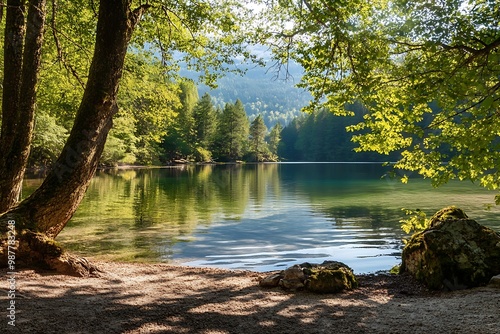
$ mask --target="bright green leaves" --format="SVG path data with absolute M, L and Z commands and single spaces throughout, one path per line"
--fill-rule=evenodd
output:
M 121 159 L 112 159 L 108 162 L 130 164 L 134 159 L 136 163 L 147 164 L 158 163 L 160 152 L 159 145 L 166 134 L 168 127 L 175 115 L 174 109 L 179 103 L 179 96 L 177 92 L 177 85 L 171 82 L 165 76 L 162 68 L 155 59 L 146 54 L 130 53 L 127 56 L 118 99 L 120 108 L 119 114 L 115 118 L 114 127 L 110 133 L 109 140 L 105 149 L 111 148 L 113 143 L 121 155 Z M 120 154 L 111 154 L 106 150 L 104 154 L 115 158 Z
M 488 188 L 500 187 L 498 174 L 500 140 L 499 136 L 500 66 L 500 36 L 498 24 L 499 2 L 482 0 L 465 2 L 457 0 L 431 1 L 416 1 L 398 0 L 390 2 L 350 2 L 298 1 L 285 6 L 296 28 L 291 40 L 283 40 L 281 52 L 287 52 L 304 66 L 305 74 L 300 85 L 309 89 L 315 99 L 309 110 L 325 106 L 338 115 L 343 115 L 344 104 L 356 101 L 365 105 L 366 113 L 363 122 L 348 128 L 355 133 L 353 138 L 359 145 L 358 151 L 376 151 L 383 154 L 398 152 L 402 156 L 395 166 L 404 170 L 416 171 L 439 185 L 453 178 L 476 181 Z M 282 54 L 278 52 L 279 59 L 283 59 Z
M 160 145 L 167 135 L 167 130 L 171 130 L 180 124 L 179 116 L 179 93 L 178 89 L 180 62 L 201 73 L 205 83 L 213 85 L 226 70 L 242 71 L 236 66 L 241 62 L 257 60 L 246 47 L 256 38 L 249 30 L 254 30 L 250 8 L 243 3 L 231 0 L 175 1 L 151 0 L 145 5 L 143 1 L 132 1 L 131 10 L 142 6 L 148 6 L 132 37 L 121 82 L 118 100 L 119 111 L 114 120 L 114 127 L 110 133 L 101 163 L 109 164 L 124 163 L 157 163 L 162 150 Z M 42 128 L 49 127 L 59 134 L 62 127 L 70 129 L 81 99 L 93 52 L 97 19 L 97 3 L 84 1 L 62 2 L 48 2 L 47 28 L 45 41 L 43 63 L 38 94 L 38 107 L 42 124 L 37 129 L 38 138 L 43 139 Z M 48 145 L 51 157 L 58 155 L 56 145 Z M 188 138 L 193 131 L 185 133 Z M 207 150 L 205 143 L 201 147 Z
M 426 213 L 418 209 L 414 210 L 402 209 L 409 218 L 404 220 L 400 221 L 403 231 L 408 234 L 410 233 L 422 231 L 423 230 L 430 226 L 430 219 L 428 219 Z
M 86 78 L 92 57 L 95 37 L 95 28 L 97 21 L 95 13 L 87 3 L 81 1 L 61 2 L 48 2 L 46 26 L 43 49 L 42 65 L 38 87 L 37 102 L 38 109 L 55 118 L 58 123 L 69 129 L 71 126 L 82 96 Z
M 57 119 L 53 116 L 51 116 L 44 112 L 39 112 L 36 116 L 34 135 L 30 155 L 31 160 L 35 162 L 36 167 L 43 167 L 53 162 L 63 147 L 66 139 L 68 135 L 68 131 L 63 127 L 57 123 Z

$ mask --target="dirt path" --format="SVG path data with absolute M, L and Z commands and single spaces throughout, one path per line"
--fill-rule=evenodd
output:
M 0 299 L 2 314 L 0 332 L 15 333 L 236 333 L 411 333 L 500 333 L 500 290 L 487 287 L 449 293 L 430 293 L 406 277 L 382 276 L 360 277 L 361 288 L 354 291 L 335 295 L 316 295 L 308 293 L 288 293 L 278 289 L 266 290 L 258 287 L 258 280 L 265 274 L 252 272 L 194 268 L 156 264 L 102 263 L 98 266 L 105 272 L 99 278 L 77 278 L 36 272 L 29 270 L 16 272 L 15 328 L 7 324 L 7 283 L 3 284 Z M 6 270 L 1 270 L 3 281 L 8 277 Z

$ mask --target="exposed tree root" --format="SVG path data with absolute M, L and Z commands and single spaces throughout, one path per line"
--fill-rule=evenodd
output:
M 30 267 L 54 270 L 58 273 L 65 275 L 80 277 L 99 276 L 100 271 L 94 264 L 90 263 L 87 259 L 66 253 L 63 249 L 57 242 L 43 234 L 25 230 L 20 233 L 16 239 L 15 264 L 16 268 L 23 267 Z M 0 253 L 2 260 L 1 266 L 7 265 L 8 261 L 5 243 L 3 243 Z
M 97 266 L 88 261 L 87 259 L 68 254 L 66 253 L 56 258 L 48 258 L 44 260 L 50 268 L 57 271 L 59 273 L 66 275 L 76 276 L 80 277 L 99 276 L 100 271 Z

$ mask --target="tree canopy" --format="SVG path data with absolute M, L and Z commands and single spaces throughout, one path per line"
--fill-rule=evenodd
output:
M 309 89 L 314 99 L 309 109 L 326 107 L 338 115 L 350 115 L 344 107 L 346 103 L 361 102 L 366 109 L 364 120 L 350 127 L 360 151 L 374 151 L 384 154 L 399 152 L 401 156 L 394 167 L 416 172 L 432 180 L 436 186 L 454 178 L 476 181 L 487 188 L 497 189 L 500 185 L 500 139 L 499 101 L 500 97 L 500 2 L 492 0 L 394 1 L 348 1 L 288 0 L 272 4 L 273 11 L 265 12 L 266 20 L 275 20 L 270 25 L 285 27 L 266 36 L 274 46 L 275 58 L 283 63 L 292 58 L 304 67 L 305 73 L 300 85 Z

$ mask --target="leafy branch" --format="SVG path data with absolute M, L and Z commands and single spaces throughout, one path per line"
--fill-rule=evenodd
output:
M 410 217 L 406 219 L 400 220 L 402 230 L 406 233 L 417 232 L 421 231 L 425 229 L 430 226 L 431 219 L 428 219 L 425 213 L 419 209 L 413 210 L 403 208 L 402 210 L 405 211 L 405 214 Z

